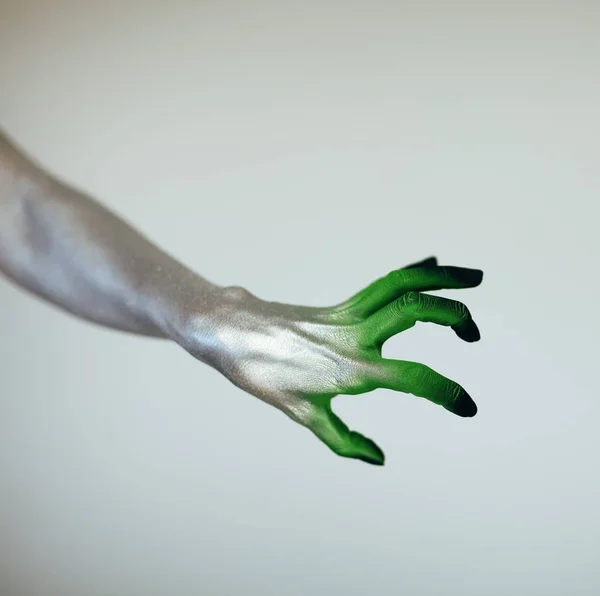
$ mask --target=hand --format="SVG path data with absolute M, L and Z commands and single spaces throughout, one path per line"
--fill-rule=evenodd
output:
M 332 410 L 331 399 L 339 394 L 360 394 L 382 387 L 423 397 L 460 416 L 471 417 L 478 411 L 475 403 L 460 385 L 442 376 L 423 364 L 382 358 L 380 349 L 386 340 L 422 321 L 451 327 L 460 338 L 468 342 L 480 340 L 480 334 L 466 306 L 460 302 L 422 293 L 426 291 L 475 287 L 481 283 L 483 274 L 480 270 L 438 266 L 435 257 L 395 271 L 376 281 L 342 304 L 326 308 L 304 307 L 264 301 L 239 287 L 225 288 L 211 323 L 210 349 L 191 338 L 183 344 L 190 352 L 218 369 L 237 386 L 285 412 L 291 418 L 309 429 L 337 454 L 379 465 L 384 464 L 384 454 L 373 441 L 348 428 Z

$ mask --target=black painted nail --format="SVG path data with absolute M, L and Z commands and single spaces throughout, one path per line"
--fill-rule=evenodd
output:
M 456 400 L 454 404 L 453 411 L 456 414 L 462 417 L 472 417 L 476 415 L 477 411 L 477 407 L 475 403 L 465 390 L 463 391 Z
M 483 276 L 483 271 L 476 269 L 458 268 L 458 271 L 456 271 L 456 275 L 459 280 L 472 286 L 477 286 L 482 282 Z
M 470 342 L 475 342 L 481 339 L 480 331 L 475 323 L 472 319 L 467 319 L 467 320 L 452 326 L 452 328 L 455 332 L 457 336 L 465 341 Z
M 367 438 L 365 446 L 367 449 L 358 457 L 363 461 L 370 464 L 375 465 L 382 466 L 384 465 L 385 457 L 383 452 L 374 442 Z

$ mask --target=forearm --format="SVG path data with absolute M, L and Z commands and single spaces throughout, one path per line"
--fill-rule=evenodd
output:
M 0 269 L 17 283 L 80 317 L 114 328 L 156 337 L 172 337 L 178 341 L 189 318 L 193 316 L 196 326 L 202 326 L 205 314 L 207 328 L 220 296 L 221 288 L 200 277 L 154 245 L 125 222 L 92 199 L 59 181 L 35 165 L 18 150 L 11 141 L 0 133 Z

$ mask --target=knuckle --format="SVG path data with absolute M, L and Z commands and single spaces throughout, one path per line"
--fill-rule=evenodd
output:
M 456 402 L 463 392 L 462 387 L 458 384 L 450 380 L 447 392 L 448 394 L 449 403 L 454 404 Z
M 422 301 L 422 297 L 420 293 L 415 291 L 409 291 L 402 295 L 399 300 L 400 306 L 404 308 L 414 308 L 419 307 Z
M 365 366 L 361 360 L 356 358 L 346 358 L 343 363 L 339 365 L 334 375 L 335 392 L 339 394 L 345 394 L 350 395 L 363 393 L 368 391 L 369 382 L 365 372 Z
M 465 321 L 471 317 L 470 311 L 468 309 L 465 304 L 460 302 L 456 302 L 454 306 L 456 314 L 460 321 Z
M 241 300 L 246 299 L 251 296 L 250 292 L 244 288 L 240 286 L 228 286 L 223 289 L 223 295 L 227 298 L 234 300 Z
M 412 390 L 418 390 L 424 386 L 427 382 L 427 380 L 432 373 L 432 369 L 425 365 L 421 364 L 416 364 L 410 367 L 406 374 L 406 381 Z
M 344 441 L 343 442 L 337 443 L 332 444 L 330 447 L 335 454 L 342 457 L 352 457 L 353 451 L 351 445 Z
M 442 281 L 447 281 L 453 278 L 452 272 L 450 268 L 446 266 L 440 266 L 442 267 L 438 267 L 438 273 Z
M 448 380 L 443 392 L 441 394 L 439 403 L 454 412 L 456 406 L 464 392 L 463 388 L 458 384 L 454 381 Z
M 386 282 L 389 286 L 396 287 L 402 283 L 406 278 L 407 272 L 401 269 L 397 269 L 390 272 L 384 278 Z

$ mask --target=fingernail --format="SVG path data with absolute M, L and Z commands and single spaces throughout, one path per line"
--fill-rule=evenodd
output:
M 376 459 L 366 455 L 364 456 L 360 456 L 359 458 L 360 460 L 373 465 L 379 466 L 383 466 L 384 464 L 384 459 Z
M 467 342 L 475 342 L 481 339 L 480 331 L 475 323 L 472 319 L 469 319 L 451 327 L 455 332 L 458 337 Z
M 482 282 L 483 276 L 483 271 L 478 269 L 474 269 L 460 268 L 457 275 L 462 282 L 467 283 L 473 286 L 477 286 Z
M 455 402 L 452 411 L 456 414 L 462 417 L 472 417 L 476 415 L 477 411 L 477 407 L 475 403 L 464 389 Z
M 373 442 L 369 440 L 363 447 L 367 447 L 359 457 L 363 461 L 364 461 L 373 465 L 384 466 L 385 457 L 383 451 Z

